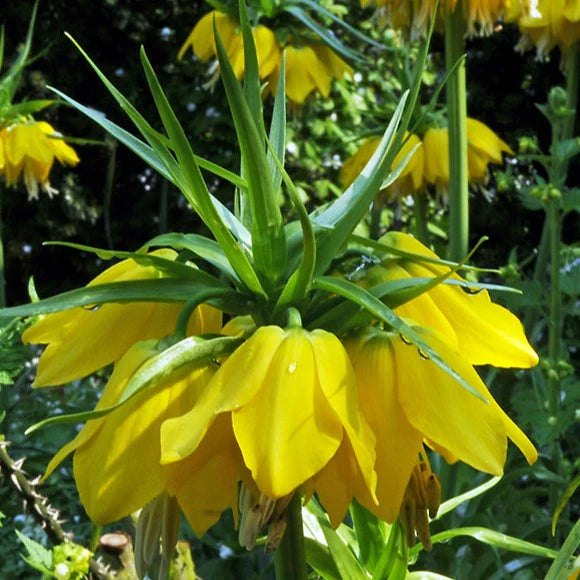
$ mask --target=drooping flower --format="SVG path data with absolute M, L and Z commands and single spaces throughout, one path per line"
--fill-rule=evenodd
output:
M 80 161 L 74 149 L 64 142 L 61 135 L 48 122 L 24 121 L 10 124 L 0 130 L 0 175 L 4 175 L 8 186 L 15 186 L 22 175 L 30 199 L 38 198 L 39 187 L 50 195 L 58 191 L 50 186 L 49 175 L 56 158 L 62 164 L 74 166 Z
M 422 139 L 413 133 L 400 150 L 392 164 L 392 170 L 412 151 L 413 147 L 419 145 L 403 170 L 394 183 L 386 189 L 385 193 L 395 196 L 412 194 L 423 190 L 426 184 L 434 185 L 438 192 L 446 192 L 449 182 L 449 135 L 446 127 L 440 128 L 432 127 L 427 129 Z M 467 118 L 468 154 L 468 182 L 475 185 L 483 185 L 487 181 L 489 164 L 501 164 L 503 160 L 503 153 L 513 154 L 511 148 L 483 123 L 473 118 Z M 346 161 L 341 170 L 340 179 L 345 187 L 352 183 L 371 157 L 380 142 L 379 138 L 373 137 L 364 141 L 358 151 Z
M 509 22 L 517 22 L 523 37 L 516 47 L 523 51 L 535 45 L 538 57 L 545 58 L 556 45 L 565 53 L 569 52 L 580 40 L 580 4 L 575 0 L 538 0 L 533 2 L 529 0 L 510 0 L 508 12 L 505 19 Z
M 412 472 L 418 461 L 424 442 L 442 454 L 449 461 L 461 460 L 479 470 L 496 475 L 502 475 L 506 454 L 508 437 L 516 444 L 531 464 L 537 459 L 537 452 L 529 440 L 497 404 L 473 368 L 456 348 L 449 348 L 445 337 L 438 334 L 435 330 L 413 326 L 415 330 L 484 400 L 463 388 L 454 379 L 398 334 L 371 327 L 344 341 L 357 379 L 361 409 L 376 437 L 377 504 L 363 497 L 361 501 L 378 516 L 390 522 L 397 517 Z
M 419 192 L 424 189 L 424 152 L 421 140 L 416 134 L 410 134 L 393 161 L 391 169 L 397 168 L 412 151 L 416 147 L 414 152 L 394 182 L 382 191 L 389 197 L 398 197 Z M 345 162 L 340 171 L 340 180 L 346 189 L 358 176 L 377 148 L 381 140 L 378 136 L 366 139 L 356 153 Z
M 413 38 L 420 38 L 426 36 L 436 5 L 435 0 L 360 0 L 363 7 L 374 5 L 381 9 L 383 17 L 387 24 L 395 28 L 409 29 Z M 461 3 L 468 35 L 488 35 L 493 32 L 495 23 L 503 14 L 509 0 L 465 0 Z M 458 0 L 441 0 L 438 16 L 438 27 L 442 27 L 445 11 L 454 11 L 458 4 Z
M 182 59 L 187 50 L 191 48 L 195 54 L 203 63 L 213 58 L 217 58 L 217 51 L 213 25 L 215 17 L 216 27 L 236 76 L 239 80 L 243 78 L 245 70 L 243 37 L 237 21 L 225 13 L 215 10 L 200 19 L 181 48 L 178 54 L 178 59 Z M 260 25 L 252 29 L 258 60 L 259 75 L 261 79 L 267 78 L 281 62 L 281 51 L 279 43 L 273 31 L 262 25 Z
M 211 438 L 202 442 L 195 458 L 174 464 L 169 471 L 160 464 L 161 453 L 160 430 L 164 421 L 184 414 L 193 407 L 215 372 L 217 365 L 210 363 L 197 368 L 186 367 L 173 373 L 158 383 L 140 392 L 120 407 L 103 417 L 88 422 L 75 438 L 61 449 L 50 462 L 44 477 L 48 477 L 66 456 L 73 453 L 73 471 L 82 504 L 92 520 L 101 525 L 115 521 L 132 513 L 168 491 L 167 478 L 171 479 L 171 496 L 175 497 L 196 532 L 200 535 L 217 520 L 224 509 L 236 507 L 239 452 L 222 434 L 228 432 L 228 425 L 219 420 L 221 429 L 210 429 Z M 106 408 L 118 402 L 132 376 L 155 352 L 156 339 L 135 344 L 116 365 L 96 409 Z
M 232 443 L 238 448 L 251 475 L 251 485 L 270 500 L 283 500 L 301 486 L 311 486 L 320 493 L 325 484 L 320 482 L 321 472 L 334 462 L 349 463 L 348 470 L 334 469 L 336 488 L 320 495 L 323 503 L 329 501 L 342 518 L 362 479 L 367 496 L 374 496 L 374 439 L 358 408 L 356 382 L 345 350 L 334 335 L 322 330 L 309 332 L 299 328 L 283 329 L 273 326 L 261 327 L 224 362 L 193 408 L 181 417 L 165 421 L 161 429 L 162 465 L 174 468 L 175 477 L 183 484 L 187 483 L 177 464 L 197 461 L 203 447 L 210 439 Z M 348 496 L 337 497 L 346 488 Z
M 22 340 L 26 343 L 48 344 L 40 358 L 35 383 L 36 387 L 63 384 L 84 377 L 109 364 L 117 361 L 138 341 L 153 338 L 161 338 L 174 332 L 179 313 L 183 307 L 183 303 L 150 302 L 111 303 L 92 308 L 79 307 L 64 311 L 44 315 L 23 333 Z M 89 283 L 87 287 L 114 282 L 159 278 L 165 275 L 152 266 L 142 266 L 130 258 L 116 264 L 106 270 Z M 202 305 L 194 311 L 188 326 L 188 334 L 218 333 L 221 327 L 221 312 L 207 305 Z M 176 252 L 168 249 L 160 249 L 151 253 L 156 256 L 171 260 L 175 260 Z
M 420 325 L 433 328 L 446 339 L 448 345 L 459 350 L 466 361 L 473 365 L 490 364 L 499 367 L 529 368 L 537 364 L 538 356 L 527 340 L 521 323 L 517 317 L 500 305 L 492 302 L 487 290 L 467 291 L 455 284 L 441 284 L 396 308 L 395 312 L 401 317 L 413 320 Z M 434 278 L 449 271 L 446 266 L 399 257 L 385 259 L 382 264 L 370 268 L 365 284 L 372 285 L 389 280 L 408 278 Z M 387 246 L 420 256 L 438 259 L 436 255 L 410 235 L 399 232 L 390 232 L 380 239 Z M 451 281 L 465 281 L 458 275 L 449 276 Z
M 308 42 L 296 43 L 294 37 L 288 36 L 285 41 L 286 45 L 282 46 L 273 30 L 258 24 L 252 31 L 256 48 L 260 78 L 268 80 L 267 92 L 276 94 L 282 59 L 282 51 L 286 49 L 286 91 L 288 99 L 298 104 L 303 104 L 307 97 L 314 92 L 318 92 L 326 98 L 329 94 L 332 80 L 342 78 L 345 74 L 352 75 L 352 68 L 324 43 Z M 190 46 L 202 63 L 217 57 L 217 52 L 213 28 L 214 16 L 217 29 L 226 50 L 227 56 L 238 79 L 244 77 L 244 55 L 243 38 L 238 22 L 227 14 L 217 11 L 212 11 L 204 16 L 196 25 L 188 38 L 179 51 L 178 58 L 182 58 Z

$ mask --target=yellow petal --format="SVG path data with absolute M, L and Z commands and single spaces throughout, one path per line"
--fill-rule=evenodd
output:
M 423 357 L 415 346 L 405 344 L 399 336 L 393 335 L 392 343 L 396 362 L 396 376 L 399 401 L 409 422 L 428 439 L 447 449 L 453 454 L 476 469 L 497 475 L 503 474 L 507 445 L 506 432 L 504 422 L 494 406 L 485 403 L 462 387 L 444 371 L 431 361 Z M 493 399 L 473 368 L 457 353 L 450 350 L 432 334 L 418 327 L 414 328 L 444 360 L 488 401 Z
M 425 172 L 424 174 L 426 181 L 433 184 L 446 186 L 449 182 L 449 142 L 447 128 L 429 128 L 423 137 L 423 142 L 425 166 Z
M 271 359 L 285 335 L 284 330 L 274 326 L 260 327 L 254 335 L 238 348 L 222 365 L 198 402 L 189 412 L 180 417 L 166 421 L 161 429 L 162 463 L 167 464 L 186 458 L 197 448 L 218 414 L 231 411 L 244 405 L 255 396 L 262 386 L 268 371 Z
M 474 295 L 467 292 L 455 285 L 440 284 L 427 293 L 454 329 L 462 355 L 473 365 L 490 364 L 500 367 L 510 367 L 529 368 L 538 363 L 538 356 L 525 337 L 523 326 L 516 316 L 503 307 L 492 302 L 486 289 Z M 391 232 L 381 239 L 386 244 L 405 251 L 437 258 L 435 254 L 409 235 L 395 232 Z M 399 262 L 412 277 L 434 277 L 448 271 L 446 267 L 425 263 L 406 261 Z M 418 315 L 413 317 L 420 325 L 427 325 Z M 460 280 L 460 276 L 454 275 L 450 278 Z M 413 301 L 408 304 L 411 309 Z
M 235 445 L 230 416 L 222 415 L 211 426 L 206 437 L 194 453 L 182 461 L 163 466 L 166 487 L 170 494 L 175 495 L 185 516 L 198 537 L 202 536 L 208 528 L 212 526 L 226 509 L 230 508 L 235 512 L 237 508 L 238 472 L 237 466 L 242 460 Z
M 329 403 L 341 421 L 370 494 L 374 498 L 376 482 L 376 474 L 373 468 L 375 461 L 375 438 L 359 407 L 356 379 L 348 356 L 343 346 L 335 335 L 322 330 L 315 330 L 310 335 L 314 349 L 316 366 L 320 384 Z
M 475 149 L 486 156 L 495 163 L 501 164 L 503 160 L 502 155 L 503 152 L 513 154 L 511 148 L 488 127 L 484 123 L 472 118 L 467 118 L 466 124 L 469 147 Z
M 396 363 L 390 335 L 375 329 L 369 329 L 364 335 L 355 337 L 346 341 L 345 346 L 351 359 L 359 388 L 360 403 L 362 411 L 376 437 L 376 462 L 377 482 L 376 495 L 379 502 L 378 506 L 368 500 L 360 502 L 382 519 L 391 522 L 397 518 L 405 490 L 422 445 L 423 434 L 411 425 L 404 414 L 398 399 L 397 386 Z
M 264 26 L 260 25 L 253 30 L 253 34 L 256 47 L 259 70 L 259 75 L 261 79 L 265 78 L 272 74 L 281 61 L 281 50 L 276 36 L 272 30 Z
M 348 187 L 359 175 L 370 159 L 376 150 L 381 140 L 379 137 L 368 137 L 362 144 L 356 152 L 345 162 L 340 171 L 339 177 L 344 187 Z
M 53 162 L 54 156 L 47 137 L 40 128 L 37 123 L 32 122 L 25 124 L 18 124 L 10 126 L 7 129 L 5 144 L 5 153 L 7 158 L 12 165 L 18 165 L 27 157 L 32 158 L 45 165 Z
M 289 330 L 273 356 L 259 393 L 233 414 L 234 431 L 246 464 L 251 471 L 253 478 L 261 492 L 274 499 L 286 496 L 322 469 L 337 450 L 343 436 L 343 429 L 341 423 L 326 399 L 321 389 L 325 377 L 317 375 L 313 347 L 306 332 L 301 329 Z
M 297 103 L 302 104 L 311 92 L 315 89 L 316 85 L 313 78 L 317 75 L 327 75 L 322 65 L 311 48 L 307 46 L 298 48 L 293 46 L 286 46 L 286 91 L 288 98 Z
M 164 476 L 159 462 L 161 453 L 160 444 L 160 427 L 164 420 L 182 414 L 192 407 L 214 371 L 210 366 L 193 371 L 186 369 L 172 375 L 166 380 L 140 393 L 121 407 L 104 418 L 98 432 L 76 450 L 73 461 L 74 473 L 81 500 L 92 521 L 102 524 L 120 519 L 147 503 L 164 490 Z

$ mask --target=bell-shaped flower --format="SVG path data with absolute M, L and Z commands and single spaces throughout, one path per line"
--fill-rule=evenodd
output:
M 216 27 L 236 76 L 239 80 L 243 79 L 245 68 L 243 38 L 239 23 L 228 15 L 222 12 L 215 10 L 203 16 L 193 29 L 178 53 L 178 59 L 182 59 L 187 50 L 191 48 L 196 56 L 203 62 L 217 57 L 217 51 L 213 25 L 215 17 Z M 259 77 L 263 79 L 269 76 L 280 63 L 282 56 L 279 43 L 273 31 L 262 25 L 260 25 L 252 29 L 258 61 Z
M 424 442 L 443 454 L 448 461 L 461 460 L 479 470 L 496 475 L 502 475 L 506 454 L 508 437 L 516 444 L 531 464 L 537 459 L 537 452 L 526 436 L 501 409 L 475 371 L 458 350 L 448 347 L 445 339 L 432 330 L 415 326 L 414 330 L 483 398 L 476 397 L 410 343 L 406 342 L 399 334 L 370 327 L 345 341 L 345 347 L 352 362 L 358 385 L 361 409 L 376 437 L 377 505 L 364 496 L 361 501 L 378 516 L 390 522 L 397 517 L 406 488 Z
M 92 308 L 79 307 L 42 316 L 23 333 L 22 340 L 26 343 L 48 344 L 39 361 L 35 387 L 62 384 L 84 377 L 109 364 L 118 361 L 135 342 L 155 338 L 161 338 L 174 332 L 176 323 L 183 304 L 158 302 L 136 302 L 132 303 L 110 303 Z M 162 277 L 163 273 L 151 266 L 141 265 L 129 258 L 110 267 L 90 282 L 88 286 L 124 281 L 151 279 Z M 222 313 L 208 305 L 202 305 L 194 311 L 188 326 L 188 335 L 220 332 Z M 171 249 L 159 249 L 151 254 L 173 261 L 177 254 Z
M 195 464 L 206 446 L 218 441 L 224 445 L 234 444 L 241 454 L 257 491 L 272 500 L 283 499 L 305 484 L 316 487 L 316 476 L 334 459 L 351 463 L 347 471 L 337 470 L 337 489 L 347 486 L 351 492 L 358 489 L 355 477 L 363 480 L 366 494 L 372 498 L 374 494 L 374 438 L 358 407 L 356 382 L 347 354 L 339 340 L 333 334 L 320 330 L 309 332 L 300 328 L 283 329 L 275 326 L 261 327 L 224 362 L 195 405 L 183 416 L 165 421 L 161 429 L 162 465 L 174 468 L 175 477 L 185 483 L 177 464 Z M 351 495 L 341 502 L 342 518 L 351 499 Z M 209 479 L 205 483 L 211 487 L 216 482 Z M 354 478 L 345 483 L 344 478 Z
M 408 318 L 423 326 L 432 327 L 445 337 L 449 345 L 458 349 L 469 363 L 475 365 L 490 364 L 499 367 L 511 367 L 528 368 L 537 365 L 538 356 L 525 337 L 523 326 L 517 317 L 500 305 L 492 302 L 487 290 L 468 290 L 458 285 L 442 283 L 396 308 L 395 312 L 401 317 Z M 449 267 L 404 257 L 396 257 L 384 260 L 382 265 L 371 267 L 365 285 L 374 285 L 385 281 L 406 278 L 435 278 L 449 271 Z M 382 243 L 393 248 L 429 258 L 439 257 L 410 235 L 398 232 L 390 232 L 381 239 Z M 454 274 L 448 278 L 452 281 L 465 281 L 458 275 Z
M 211 363 L 197 368 L 184 367 L 138 393 L 124 404 L 103 417 L 88 421 L 76 437 L 59 451 L 51 461 L 44 477 L 48 477 L 66 456 L 73 452 L 73 471 L 82 504 L 92 520 L 101 525 L 121 519 L 168 491 L 175 497 L 196 532 L 200 535 L 219 518 L 220 514 L 229 507 L 235 510 L 237 498 L 238 466 L 242 462 L 237 448 L 219 437 L 227 431 L 227 425 L 221 430 L 211 430 L 211 438 L 201 443 L 194 461 L 177 462 L 168 472 L 160 463 L 161 454 L 160 431 L 163 421 L 183 415 L 193 407 L 215 372 L 217 365 Z M 155 354 L 156 340 L 150 340 L 135 344 L 116 365 L 95 410 L 109 407 L 117 403 L 124 392 L 130 379 L 145 361 Z M 166 483 L 171 478 L 171 487 Z
M 30 198 L 37 198 L 39 187 L 50 195 L 58 192 L 51 187 L 49 181 L 49 175 L 56 158 L 62 164 L 74 166 L 79 162 L 79 158 L 74 149 L 65 142 L 60 134 L 48 123 L 44 122 L 26 121 L 11 124 L 0 130 L 0 175 L 4 174 L 8 186 L 15 186 L 21 174 Z

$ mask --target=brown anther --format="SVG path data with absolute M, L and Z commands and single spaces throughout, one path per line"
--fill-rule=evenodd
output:
M 427 495 L 427 504 L 430 518 L 435 518 L 437 514 L 439 507 L 441 503 L 441 485 L 439 479 L 437 475 L 432 472 L 427 479 L 426 485 Z

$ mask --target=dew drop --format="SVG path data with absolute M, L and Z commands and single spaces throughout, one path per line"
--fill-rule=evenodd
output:
M 89 306 L 82 306 L 83 309 L 90 312 L 94 312 L 100 309 L 102 305 L 98 304 L 97 305 Z
M 411 345 L 412 343 L 404 334 L 400 333 L 400 337 L 403 343 L 407 345 Z
M 429 360 L 429 356 L 425 352 L 420 349 L 418 349 L 418 353 L 420 357 L 424 360 Z
M 477 288 L 469 287 L 461 285 L 461 288 L 466 294 L 471 295 L 476 295 L 480 293 L 485 289 L 481 288 Z
M 288 369 L 288 373 L 293 374 L 295 371 L 297 367 L 297 363 L 295 362 L 293 362 L 289 364 Z

